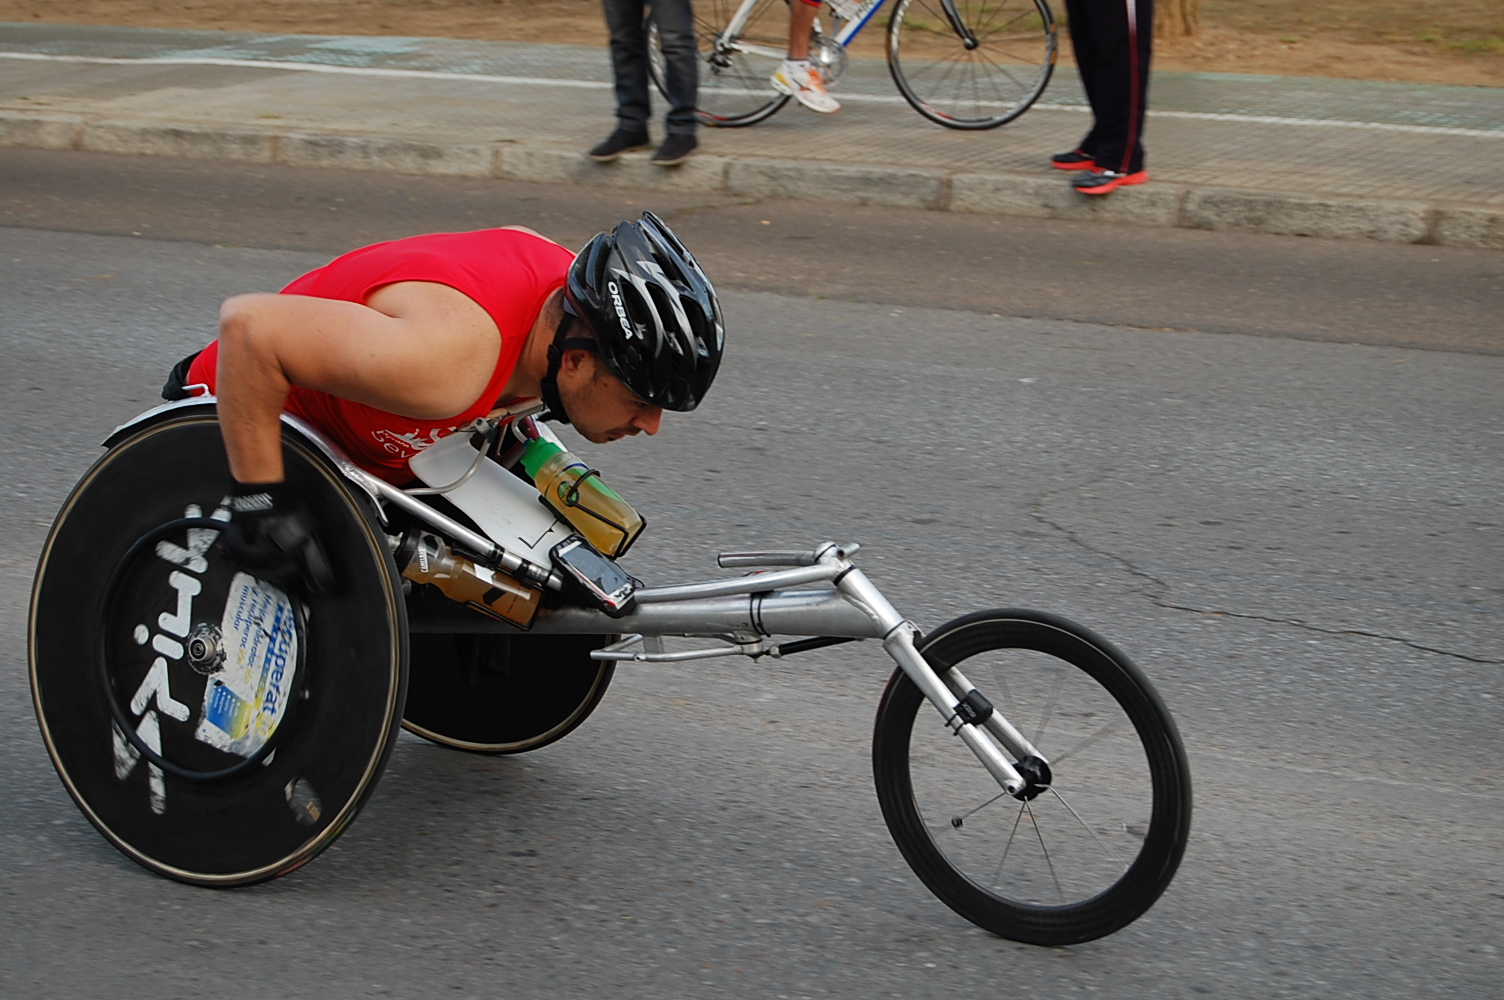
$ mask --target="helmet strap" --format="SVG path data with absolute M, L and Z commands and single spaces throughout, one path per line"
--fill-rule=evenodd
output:
M 563 314 L 547 353 L 548 365 L 545 376 L 540 380 L 541 396 L 548 410 L 544 418 L 570 425 L 571 421 L 564 407 L 557 383 L 557 376 L 560 369 L 565 351 L 573 349 L 585 350 L 595 353 L 599 346 L 593 339 L 578 337 L 570 338 L 568 334 L 576 317 L 565 302 Z

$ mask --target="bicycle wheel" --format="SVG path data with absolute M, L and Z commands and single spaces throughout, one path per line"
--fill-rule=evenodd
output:
M 900 0 L 890 16 L 887 38 L 887 56 L 891 74 L 902 95 L 925 118 L 953 129 L 976 130 L 998 127 L 1022 115 L 1044 91 L 1052 75 L 1057 53 L 1057 28 L 1046 0 L 955 0 L 954 7 L 962 26 L 972 37 L 972 45 L 952 23 L 940 0 Z
M 783 107 L 791 98 L 774 90 L 769 79 L 787 52 L 789 24 L 787 0 L 698 0 L 694 5 L 695 30 L 699 56 L 697 115 L 700 121 L 711 127 L 745 127 L 763 121 Z M 664 59 L 657 27 L 649 23 L 648 42 L 650 72 L 660 92 L 666 94 Z M 727 34 L 726 28 L 743 6 L 750 8 L 736 35 Z
M 373 791 L 399 730 L 406 679 L 405 611 L 388 547 L 367 505 L 312 447 L 290 432 L 283 435 L 287 474 L 307 503 L 337 577 L 334 589 L 304 602 L 234 568 L 212 547 L 216 532 L 193 526 L 152 537 L 166 523 L 216 511 L 230 477 L 215 415 L 201 411 L 144 428 L 103 456 L 74 489 L 58 517 L 41 556 L 31 607 L 29 645 L 33 697 L 44 741 L 62 781 L 86 817 L 124 854 L 159 874 L 200 886 L 246 885 L 291 872 L 329 845 L 349 824 Z M 111 699 L 145 746 L 185 776 L 157 767 L 123 732 Z
M 1189 836 L 1191 801 L 1189 770 L 1175 723 L 1146 679 L 1126 657 L 1093 633 L 1053 615 L 1000 609 L 963 616 L 925 638 L 921 651 L 937 671 L 959 670 L 1049 761 L 1021 800 L 1005 793 L 901 671 L 895 672 L 879 708 L 874 741 L 874 766 L 879 800 L 890 831 L 909 865 L 935 895 L 968 920 L 1007 939 L 1052 946 L 1084 942 L 1112 933 L 1143 914 L 1170 884 Z
M 613 662 L 592 660 L 588 653 L 615 640 L 615 636 L 440 634 L 418 634 L 411 637 L 412 671 L 403 724 L 410 732 L 445 746 L 478 753 L 513 754 L 539 749 L 572 732 L 591 714 L 605 693 L 615 670 Z

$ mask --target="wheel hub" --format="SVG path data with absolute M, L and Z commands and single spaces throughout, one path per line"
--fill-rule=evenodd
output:
M 187 662 L 194 671 L 206 677 L 219 671 L 225 659 L 221 631 L 215 624 L 205 622 L 195 626 L 189 634 L 185 645 Z
M 842 74 L 848 65 L 848 53 L 843 45 L 822 33 L 814 32 L 811 37 L 809 51 L 809 63 L 818 69 L 827 86 L 832 85 Z
M 1020 791 L 1013 793 L 1015 798 L 1025 801 L 1032 800 L 1049 788 L 1052 781 L 1052 772 L 1047 763 L 1038 757 L 1030 756 L 1016 763 L 1015 768 L 1027 783 Z

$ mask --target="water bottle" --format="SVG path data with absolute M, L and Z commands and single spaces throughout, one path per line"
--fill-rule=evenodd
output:
M 609 558 L 616 558 L 627 550 L 645 526 L 643 518 L 612 489 L 602 481 L 598 472 L 556 443 L 540 436 L 529 441 L 521 454 L 521 462 L 547 504 L 586 538 L 596 549 Z
M 491 570 L 457 554 L 439 537 L 429 532 L 410 531 L 404 537 L 395 554 L 395 559 L 404 577 L 418 583 L 433 584 L 453 601 L 473 607 L 524 628 L 531 626 L 540 606 L 541 591 L 523 584 L 501 572 Z

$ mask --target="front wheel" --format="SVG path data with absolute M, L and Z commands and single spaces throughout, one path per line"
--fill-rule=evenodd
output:
M 956 0 L 948 4 L 935 0 L 900 0 L 893 10 L 888 27 L 887 56 L 892 77 L 906 100 L 924 117 L 948 128 L 975 130 L 995 128 L 1022 115 L 1044 91 L 1052 75 L 1057 53 L 1057 29 L 1047 0 Z
M 881 808 L 894 839 L 915 873 L 944 903 L 977 925 L 1009 939 L 1050 946 L 1078 943 L 1111 934 L 1143 914 L 1168 886 L 1183 855 L 1190 829 L 1191 791 L 1188 765 L 1175 723 L 1146 678 L 1120 651 L 1082 627 L 1037 611 L 984 611 L 954 620 L 925 638 L 920 651 L 941 677 L 963 676 L 1040 751 L 1049 766 L 1021 799 L 1005 793 L 901 670 L 894 673 L 879 708 L 874 739 L 874 770 Z

